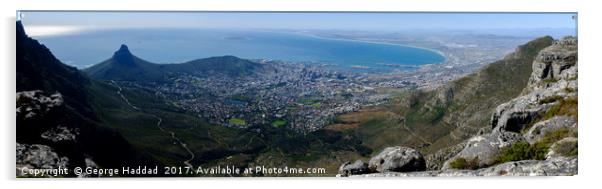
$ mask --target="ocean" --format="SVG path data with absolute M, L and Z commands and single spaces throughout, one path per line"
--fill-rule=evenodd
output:
M 393 69 L 399 66 L 411 66 L 443 62 L 445 58 L 435 51 L 426 49 L 407 46 L 335 39 L 321 38 L 293 32 L 281 32 L 257 30 L 195 29 L 129 29 L 88 31 L 63 35 L 43 36 L 34 37 L 45 45 L 64 63 L 80 68 L 84 68 L 106 60 L 123 44 L 127 45 L 134 55 L 153 63 L 180 63 L 196 59 L 216 56 L 231 55 L 243 58 L 254 59 L 262 59 L 331 64 L 341 68 L 364 69 L 377 69 L 382 70 Z

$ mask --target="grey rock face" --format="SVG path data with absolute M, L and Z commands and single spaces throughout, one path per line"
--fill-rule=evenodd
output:
M 452 158 L 465 148 L 467 142 L 463 142 L 454 146 L 448 147 L 440 150 L 435 153 L 425 156 L 427 170 L 431 171 L 434 170 L 440 170 L 443 166 L 446 161 Z
M 77 136 L 79 132 L 75 129 L 71 129 L 66 127 L 58 126 L 59 127 L 49 129 L 49 130 L 41 134 L 41 138 L 49 140 L 53 142 L 70 141 L 75 141 Z
M 563 155 L 562 153 L 558 151 L 559 146 L 561 146 L 564 144 L 570 143 L 574 143 L 576 145 L 578 141 L 578 139 L 574 137 L 568 137 L 556 142 L 551 146 L 549 151 L 546 155 L 546 159 L 563 157 Z
M 537 57 L 533 64 L 533 73 L 528 85 L 532 89 L 546 88 L 546 85 L 552 81 L 567 80 L 577 77 L 577 39 L 573 37 L 566 37 L 558 41 L 553 45 L 541 51 Z
M 405 172 L 394 172 L 376 173 L 361 175 L 355 175 L 351 177 L 423 177 L 427 176 L 436 177 L 446 177 L 453 176 L 457 177 L 472 176 L 567 176 L 576 175 L 578 170 L 578 162 L 576 157 L 569 158 L 563 157 L 553 158 L 545 160 L 528 160 L 512 162 L 509 162 L 486 168 L 475 170 L 453 170 L 453 169 L 437 171 L 411 172 L 403 173 Z
M 68 166 L 69 159 L 66 157 L 60 157 L 51 147 L 44 145 L 36 144 L 30 145 L 17 143 L 16 150 L 16 160 L 17 176 L 23 176 L 18 174 L 20 174 L 22 169 L 46 169 L 57 168 L 61 167 L 64 168 Z
M 356 175 L 366 177 L 401 177 L 424 176 L 545 176 L 576 175 L 578 170 L 577 163 L 577 157 L 563 157 L 553 149 L 546 155 L 547 160 L 528 160 L 509 162 L 493 166 L 502 149 L 517 142 L 526 140 L 531 143 L 539 142 L 546 134 L 563 128 L 576 129 L 577 119 L 570 111 L 562 113 L 558 111 L 552 112 L 552 118 L 547 120 L 540 119 L 550 117 L 549 109 L 565 106 L 572 109 L 576 104 L 578 84 L 577 79 L 577 42 L 575 38 L 568 37 L 556 42 L 552 45 L 540 51 L 538 56 L 533 63 L 533 72 L 526 87 L 522 92 L 520 96 L 498 106 L 492 116 L 488 130 L 483 129 L 479 134 L 456 146 L 448 148 L 427 156 L 428 166 L 429 171 L 419 171 L 413 172 L 389 170 L 371 174 Z M 458 158 L 463 158 L 467 160 L 478 160 L 478 166 L 483 168 L 476 170 L 459 170 L 450 168 L 450 163 Z M 551 148 L 565 143 L 564 151 L 575 152 L 570 150 L 576 145 L 577 139 L 569 137 L 556 142 Z M 393 149 L 386 150 L 371 160 L 369 164 L 370 168 L 376 167 L 376 162 L 384 163 L 382 156 L 392 153 Z M 453 94 L 440 93 L 439 99 L 444 99 L 453 96 Z M 523 135 L 526 127 L 535 124 Z M 441 167 L 440 163 L 444 158 L 444 162 Z M 573 146 L 566 146 L 567 142 Z
M 354 175 L 362 174 L 371 173 L 370 169 L 368 168 L 368 164 L 362 161 L 362 160 L 358 160 L 353 163 L 349 162 L 346 162 L 340 166 L 339 171 L 338 173 L 343 176 L 347 176 Z
M 555 116 L 548 120 L 542 121 L 535 124 L 531 127 L 525 135 L 525 139 L 532 144 L 540 140 L 548 133 L 561 129 L 576 129 L 576 120 L 570 117 L 566 116 Z
M 382 152 L 375 156 L 370 159 L 369 164 L 369 168 L 374 171 L 382 172 L 393 171 L 400 172 L 423 171 L 426 169 L 426 164 L 424 159 L 421 153 L 414 149 L 406 147 L 396 146 L 398 147 L 391 147 L 385 148 Z
M 551 107 L 551 105 L 536 106 L 538 103 L 538 98 L 533 98 L 530 96 L 522 96 L 512 100 L 497 107 L 495 112 L 492 116 L 491 121 L 491 125 L 492 129 L 496 130 L 500 130 L 512 132 L 519 132 L 533 120 L 537 119 Z
M 488 166 L 494 163 L 496 158 L 500 153 L 502 148 L 509 146 L 513 143 L 524 140 L 520 134 L 511 132 L 499 131 L 501 132 L 494 132 L 487 134 L 473 137 L 466 142 L 466 146 L 457 154 L 453 158 L 449 158 L 443 165 L 442 169 L 450 169 L 450 163 L 458 158 L 471 159 L 478 158 L 478 162 L 480 167 Z
M 63 98 L 61 94 L 57 93 L 47 96 L 45 95 L 43 91 L 37 90 L 33 91 L 29 91 L 17 92 L 16 95 L 17 108 L 16 109 L 17 117 L 22 117 L 26 119 L 34 117 L 40 114 L 45 114 L 50 110 L 55 107 L 61 106 L 63 103 Z

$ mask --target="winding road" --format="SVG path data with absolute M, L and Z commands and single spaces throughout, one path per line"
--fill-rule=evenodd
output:
M 175 140 L 181 147 L 185 149 L 190 156 L 190 158 L 182 162 L 188 167 L 193 167 L 193 165 L 189 162 L 191 161 L 195 158 L 195 154 L 188 148 L 186 143 L 185 143 L 179 138 L 178 138 L 174 132 L 166 130 L 161 126 L 162 120 L 162 118 L 154 114 L 144 111 L 131 103 L 122 93 L 122 89 L 116 82 L 111 80 L 111 84 L 118 88 L 117 94 L 133 109 L 150 115 L 157 119 L 157 122 L 156 127 L 163 132 L 166 133 L 171 136 L 171 138 Z

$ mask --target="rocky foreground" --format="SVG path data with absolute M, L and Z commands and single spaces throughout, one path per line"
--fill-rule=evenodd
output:
M 459 144 L 443 149 L 436 153 L 425 156 L 415 149 L 404 147 L 390 147 L 385 149 L 379 154 L 371 158 L 368 164 L 358 159 L 355 163 L 345 162 L 339 169 L 339 176 L 385 177 L 422 176 L 555 176 L 576 175 L 578 171 L 577 154 L 577 140 L 578 126 L 577 118 L 578 88 L 577 39 L 572 37 L 565 37 L 552 45 L 540 51 L 532 66 L 533 71 L 528 84 L 520 96 L 498 106 L 491 119 L 490 125 L 481 130 L 479 134 Z

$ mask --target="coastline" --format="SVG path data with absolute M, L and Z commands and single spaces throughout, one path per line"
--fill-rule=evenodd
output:
M 367 43 L 385 45 L 389 45 L 407 47 L 420 49 L 430 51 L 435 53 L 443 57 L 445 59 L 440 63 L 434 63 L 436 64 L 443 64 L 447 63 L 448 59 L 448 58 L 445 54 L 445 53 L 439 50 L 430 48 L 411 45 L 386 42 L 366 41 L 367 40 L 351 39 L 337 38 L 321 36 L 314 34 L 299 32 L 288 32 L 290 33 L 319 39 L 330 40 L 348 41 L 355 42 Z M 428 65 L 426 64 L 421 64 L 424 65 Z

